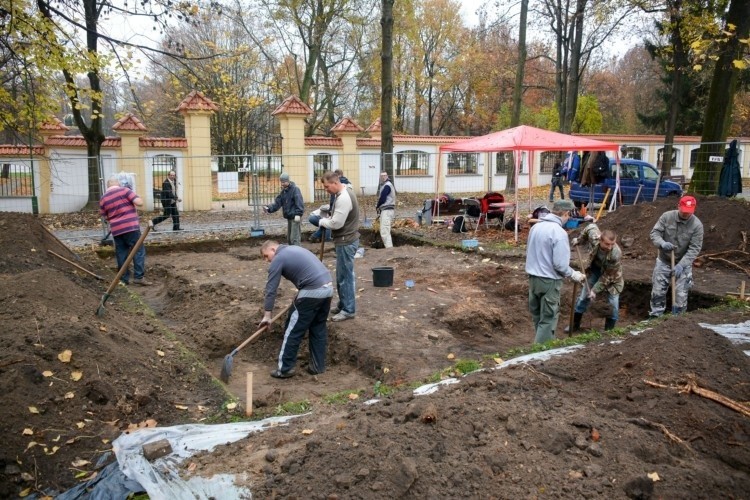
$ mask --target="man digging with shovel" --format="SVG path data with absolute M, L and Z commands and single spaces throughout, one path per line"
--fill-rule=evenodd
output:
M 686 195 L 680 199 L 677 210 L 668 211 L 662 214 L 650 233 L 651 241 L 659 250 L 652 276 L 652 287 L 649 317 L 658 317 L 664 313 L 666 306 L 666 293 L 671 281 L 673 292 L 672 314 L 680 314 L 687 309 L 688 293 L 693 283 L 692 264 L 702 248 L 704 229 L 702 223 L 694 214 L 697 203 L 693 196 Z
M 299 290 L 295 298 L 284 327 L 284 335 L 279 355 L 277 368 L 270 375 L 275 378 L 288 378 L 294 376 L 298 350 L 305 333 L 309 330 L 309 345 L 310 359 L 307 371 L 313 375 L 324 373 L 326 366 L 325 360 L 327 344 L 327 319 L 333 294 L 332 277 L 325 265 L 311 252 L 304 247 L 283 245 L 269 240 L 262 245 L 260 252 L 263 259 L 270 264 L 265 292 L 264 315 L 259 326 L 270 324 L 278 287 L 282 276 L 288 280 Z
M 553 205 L 552 212 L 545 215 L 533 226 L 529 234 L 527 248 L 527 256 L 525 269 L 529 278 L 528 302 L 535 333 L 535 343 L 543 343 L 553 339 L 559 316 L 560 294 L 563 278 L 569 277 L 578 283 L 584 283 L 585 274 L 570 268 L 570 247 L 567 234 L 563 227 L 575 206 L 570 200 L 558 200 Z
M 586 274 L 588 286 L 584 287 L 576 303 L 573 319 L 573 332 L 581 330 L 581 318 L 590 304 L 599 293 L 606 292 L 611 310 L 610 316 L 605 319 L 604 329 L 609 330 L 613 329 L 619 317 L 619 296 L 624 287 L 624 280 L 622 270 L 622 252 L 616 241 L 617 235 L 611 230 L 600 231 L 596 224 L 591 223 L 584 229 L 579 237 L 572 240 L 572 244 L 576 249 L 582 268 Z M 584 262 L 578 246 L 586 242 L 590 242 L 591 246 L 587 261 Z M 569 326 L 564 330 L 569 334 Z

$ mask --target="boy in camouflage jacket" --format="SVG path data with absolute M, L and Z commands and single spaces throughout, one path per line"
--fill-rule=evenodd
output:
M 615 232 L 610 230 L 601 231 L 596 224 L 592 223 L 585 227 L 579 238 L 574 238 L 572 242 L 573 247 L 589 241 L 591 248 L 584 263 L 586 267 L 584 271 L 587 277 L 588 287 L 583 288 L 575 306 L 573 325 L 573 331 L 580 330 L 581 319 L 591 302 L 602 292 L 606 292 L 611 310 L 610 316 L 605 319 L 605 330 L 613 329 L 619 317 L 619 296 L 624 287 L 624 280 L 622 270 L 622 251 L 616 242 L 617 236 Z

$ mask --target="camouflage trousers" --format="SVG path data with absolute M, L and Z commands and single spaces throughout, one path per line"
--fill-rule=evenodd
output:
M 652 276 L 652 287 L 650 303 L 650 316 L 660 316 L 665 312 L 666 306 L 666 298 L 668 290 L 671 285 L 672 270 L 670 265 L 657 258 L 655 267 Z M 672 306 L 672 313 L 678 314 L 686 310 L 688 299 L 688 293 L 693 285 L 692 267 L 687 267 L 683 271 L 680 277 L 676 279 L 675 289 L 676 291 L 676 297 L 675 302 Z

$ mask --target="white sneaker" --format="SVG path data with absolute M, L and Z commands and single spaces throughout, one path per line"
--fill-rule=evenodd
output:
M 332 317 L 331 321 L 337 322 L 344 321 L 349 319 L 353 319 L 355 318 L 355 314 L 348 313 L 344 311 L 342 311 Z

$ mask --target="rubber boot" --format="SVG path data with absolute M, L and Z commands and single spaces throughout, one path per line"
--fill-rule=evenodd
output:
M 575 312 L 574 314 L 573 321 L 573 332 L 575 332 L 580 331 L 581 327 L 581 322 L 583 314 L 584 313 L 579 313 Z M 569 327 L 565 327 L 564 332 L 567 333 L 571 333 L 570 331 L 570 327 L 568 326 Z
M 615 328 L 616 322 L 616 320 L 612 318 L 606 318 L 604 327 L 605 331 L 611 330 Z

